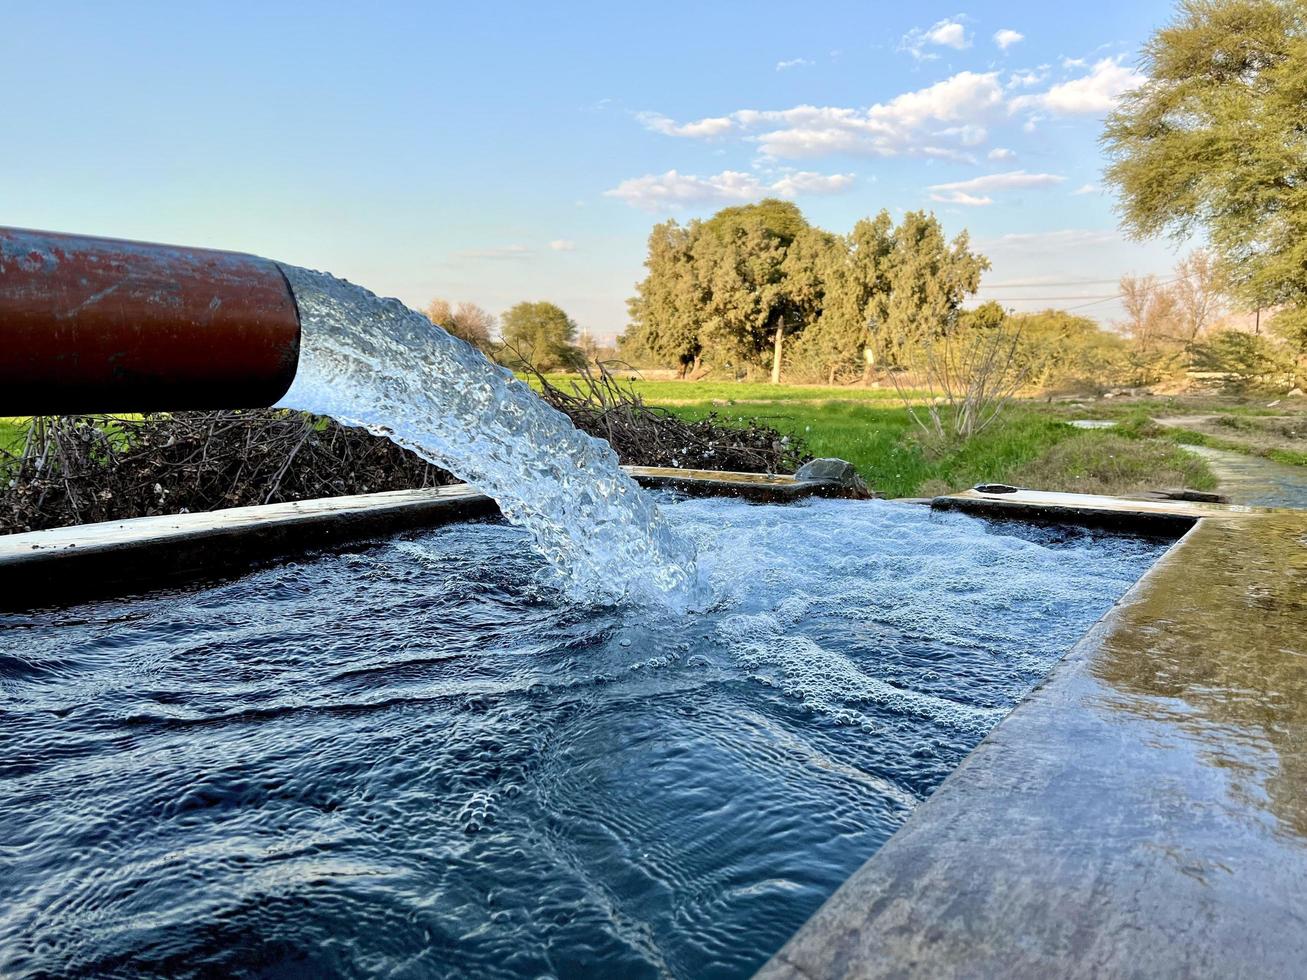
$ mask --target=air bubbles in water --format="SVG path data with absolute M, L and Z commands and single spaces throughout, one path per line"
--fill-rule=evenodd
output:
M 696 578 L 694 548 L 670 528 L 656 506 L 621 468 L 609 445 L 577 430 L 566 416 L 548 406 L 512 374 L 394 299 L 383 299 L 362 288 L 323 273 L 283 265 L 299 308 L 303 331 L 298 375 L 280 405 L 328 416 L 387 437 L 453 473 L 495 499 L 509 521 L 527 527 L 564 588 L 577 598 L 601 601 L 649 601 L 681 606 L 689 601 Z

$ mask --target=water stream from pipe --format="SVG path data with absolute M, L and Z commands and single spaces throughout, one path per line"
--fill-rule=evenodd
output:
M 622 469 L 608 444 L 577 430 L 566 416 L 544 403 L 529 387 L 468 344 L 446 333 L 396 299 L 387 299 L 324 273 L 283 265 L 299 308 L 303 331 L 298 375 L 279 405 L 327 416 L 384 436 L 448 470 L 497 501 L 505 518 L 528 529 L 559 584 L 576 598 L 599 602 L 634 601 L 684 606 L 691 598 L 696 578 L 694 546 L 670 528 L 655 504 Z

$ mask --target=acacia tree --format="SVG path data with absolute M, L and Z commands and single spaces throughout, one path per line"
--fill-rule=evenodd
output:
M 493 346 L 491 334 L 495 324 L 495 316 L 473 303 L 460 302 L 455 309 L 447 300 L 433 299 L 423 311 L 429 320 L 449 333 L 471 344 L 484 352 L 489 352 Z
M 1111 161 L 1105 177 L 1117 189 L 1124 226 L 1137 237 L 1169 234 L 1181 240 L 1203 231 L 1216 256 L 1220 275 L 1249 306 L 1307 308 L 1307 167 L 1303 123 L 1307 115 L 1307 7 L 1299 0 L 1182 0 L 1176 20 L 1152 36 L 1143 53 L 1143 68 L 1149 79 L 1126 97 L 1107 122 L 1102 140 Z

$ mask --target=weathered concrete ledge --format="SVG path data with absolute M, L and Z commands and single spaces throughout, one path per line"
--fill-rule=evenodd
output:
M 164 585 L 183 585 L 196 578 L 240 573 L 260 562 L 300 553 L 307 549 L 328 547 L 452 521 L 498 513 L 494 501 L 462 485 L 424 490 L 398 491 L 82 525 L 0 537 L 0 609 L 20 609 L 59 605 Z
M 1196 523 L 1016 709 L 1008 715 L 877 853 L 842 886 L 758 974 L 767 980 L 849 977 L 1301 977 L 1307 960 L 1307 511 L 1271 511 L 1176 502 L 1162 511 Z M 1027 494 L 1027 514 L 1049 506 L 1092 518 L 1115 506 L 1109 498 L 1069 501 Z M 986 509 L 970 493 L 968 509 L 1020 518 L 1021 504 L 1012 498 Z M 1157 515 L 1154 502 L 1125 501 L 1134 514 Z
M 0 537 L 0 609 L 21 609 L 57 605 L 163 585 L 182 585 L 195 578 L 240 573 L 259 562 L 295 555 L 307 549 L 338 546 L 451 521 L 497 514 L 495 502 L 463 484 L 432 489 L 386 492 L 84 525 Z M 785 501 L 807 496 L 842 496 L 848 491 L 835 481 L 804 481 L 792 477 L 698 470 L 626 467 L 641 484 L 703 495 L 726 495 L 761 501 Z
M 1181 535 L 1202 517 L 1250 515 L 1261 512 L 1258 508 L 1209 502 L 1171 499 L 1140 499 L 1032 490 L 1017 490 L 1009 492 L 987 492 L 978 488 L 956 494 L 932 498 L 931 505 L 934 509 L 958 511 L 984 517 L 1008 517 L 1032 523 L 1068 524 L 1112 530 L 1150 534 Z

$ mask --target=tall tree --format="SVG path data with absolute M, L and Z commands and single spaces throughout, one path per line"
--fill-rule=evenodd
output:
M 700 231 L 699 221 L 682 228 L 674 219 L 654 226 L 648 239 L 647 276 L 637 285 L 637 295 L 627 302 L 631 325 L 621 341 L 624 350 L 637 349 L 676 366 L 679 375 L 683 377 L 697 368 L 703 349 L 700 333 L 700 312 L 706 300 L 694 267 L 694 243 Z
M 1127 96 L 1107 121 L 1103 141 L 1111 162 L 1105 176 L 1117 189 L 1124 226 L 1137 237 L 1167 234 L 1183 239 L 1202 231 L 1218 258 L 1221 273 L 1249 306 L 1307 306 L 1307 46 L 1307 6 L 1299 0 L 1182 0 L 1176 20 L 1153 36 L 1142 53 L 1147 82 Z
M 857 222 L 849 235 L 833 239 L 818 257 L 817 272 L 823 283 L 821 315 L 804 333 L 801 342 L 805 352 L 825 365 L 827 383 L 834 383 L 841 372 L 868 373 L 871 365 L 867 358 L 871 351 L 870 325 L 876 315 L 875 301 L 887 290 L 884 281 L 886 259 L 892 246 L 891 237 L 893 223 L 888 212 L 883 211 L 874 218 L 864 218 Z
M 700 338 L 705 351 L 722 363 L 751 367 L 761 360 L 764 352 L 774 348 L 778 330 L 783 333 L 788 312 L 784 281 L 784 265 L 787 241 L 769 227 L 766 214 L 731 208 L 728 221 L 718 222 L 716 217 L 707 223 L 693 245 L 693 261 L 704 300 L 701 310 Z
M 1198 250 L 1187 256 L 1176 267 L 1176 281 L 1173 287 L 1176 302 L 1178 324 L 1184 343 L 1194 343 L 1219 319 L 1227 312 L 1226 294 L 1213 257 L 1209 251 Z
M 786 336 L 802 330 L 815 317 L 820 302 L 813 297 L 820 289 L 806 269 L 822 245 L 794 203 L 768 198 L 756 204 L 723 209 L 703 224 L 703 233 L 696 244 L 695 258 L 706 277 L 710 315 L 708 334 L 711 344 L 750 364 L 771 353 L 773 383 L 779 383 Z M 785 261 L 792 250 L 803 254 L 789 262 Z
M 492 345 L 491 334 L 495 324 L 495 316 L 473 303 L 460 302 L 455 309 L 447 300 L 433 299 L 423 311 L 427 318 L 451 334 L 471 344 L 484 352 L 491 351 Z
M 819 321 L 825 302 L 826 283 L 825 272 L 832 264 L 832 257 L 846 255 L 847 251 L 842 241 L 836 236 L 816 228 L 804 227 L 789 244 L 782 264 L 783 286 L 783 311 L 774 328 L 771 382 L 780 383 L 785 336 L 800 334 Z
M 949 243 L 935 215 L 918 211 L 908 213 L 890 235 L 872 304 L 875 327 L 871 340 L 878 357 L 892 366 L 902 365 L 906 351 L 943 334 L 955 320 L 964 300 L 978 290 L 981 274 L 989 268 L 988 259 L 971 250 L 968 234 L 964 230 Z
M 508 348 L 537 369 L 547 370 L 570 366 L 577 362 L 579 353 L 576 343 L 577 325 L 562 309 L 552 302 L 519 302 L 502 315 L 502 332 L 504 341 Z

